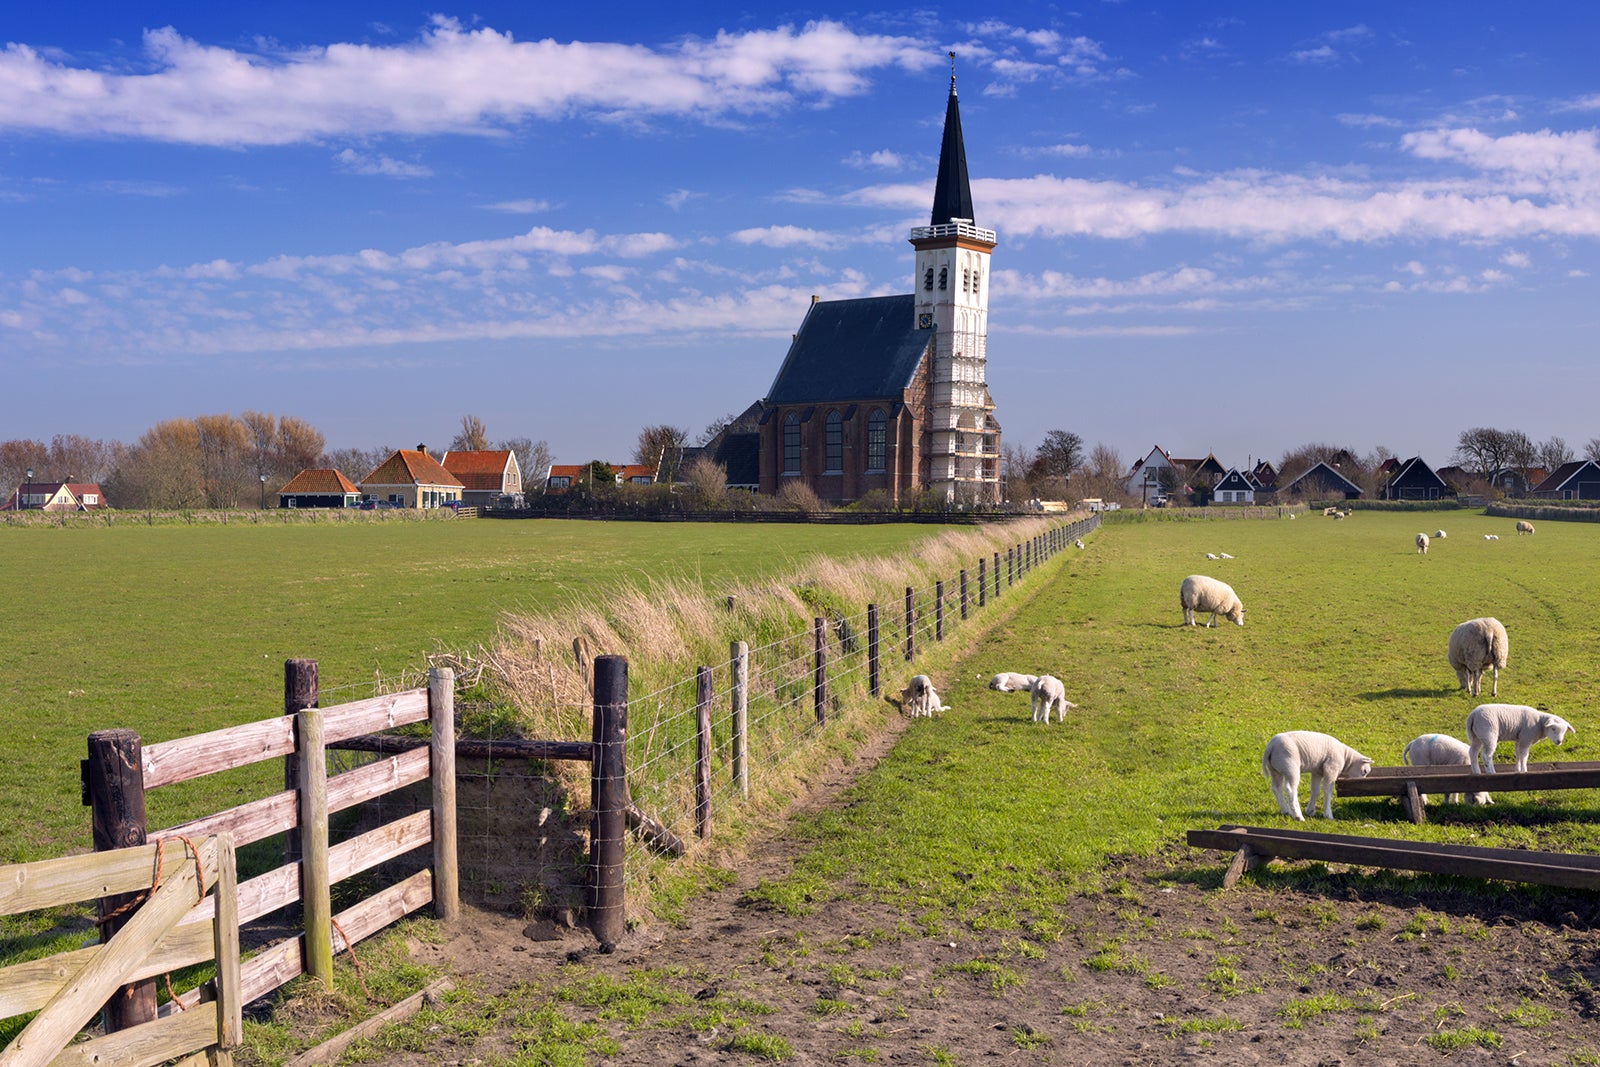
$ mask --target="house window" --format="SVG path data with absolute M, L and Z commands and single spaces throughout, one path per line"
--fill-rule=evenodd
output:
M 842 449 L 843 441 L 842 418 L 839 412 L 833 410 L 827 417 L 825 429 L 825 473 L 842 473 Z
M 571 481 L 571 476 L 550 476 L 547 483 L 549 488 L 554 489 L 566 489 L 570 487 Z
M 782 429 L 783 457 L 782 473 L 787 474 L 800 474 L 801 452 L 801 439 L 800 420 L 796 413 L 791 412 L 784 420 Z
M 867 426 L 867 440 L 866 444 L 867 458 L 866 466 L 868 471 L 880 472 L 886 469 L 886 415 L 882 409 L 874 409 L 869 416 Z
M 98 498 L 97 494 L 84 494 L 84 504 L 91 506 L 98 504 Z

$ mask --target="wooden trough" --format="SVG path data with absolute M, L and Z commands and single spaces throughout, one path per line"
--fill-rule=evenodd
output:
M 1272 858 L 1301 859 L 1488 879 L 1496 879 L 1587 890 L 1600 889 L 1600 857 L 1513 849 L 1438 844 L 1291 830 L 1225 825 L 1215 830 L 1189 830 L 1186 837 L 1190 846 L 1234 852 L 1234 858 L 1224 877 L 1223 887 L 1233 887 L 1242 873 Z
M 1410 820 L 1419 825 L 1425 822 L 1425 813 L 1420 794 L 1435 794 L 1572 789 L 1600 789 L 1600 761 L 1565 761 L 1561 762 L 1530 763 L 1527 772 L 1501 771 L 1494 774 L 1475 774 L 1460 766 L 1396 766 L 1374 767 L 1365 778 L 1338 778 L 1335 784 L 1338 795 L 1343 798 L 1392 796 L 1399 798 Z

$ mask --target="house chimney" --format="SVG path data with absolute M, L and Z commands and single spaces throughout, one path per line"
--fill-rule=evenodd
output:
M 425 444 L 419 443 L 417 447 L 417 451 L 423 455 L 427 455 L 427 449 Z

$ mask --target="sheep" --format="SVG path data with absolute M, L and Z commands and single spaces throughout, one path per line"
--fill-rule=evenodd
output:
M 1525 520 L 1518 520 L 1515 526 L 1515 533 L 1520 536 L 1525 533 L 1532 536 L 1535 532 L 1534 526 L 1529 522 Z
M 1330 517 L 1335 516 L 1338 512 L 1338 508 L 1334 506 L 1329 506 L 1324 508 L 1323 515 L 1326 517 Z
M 1053 676 L 1043 675 L 1036 678 L 1030 689 L 1030 701 L 1033 722 L 1049 723 L 1052 706 L 1056 708 L 1059 720 L 1064 722 L 1066 710 L 1078 706 L 1066 700 L 1063 682 Z
M 1003 672 L 993 676 L 988 683 L 988 689 L 1004 692 L 1023 691 L 1030 690 L 1037 676 L 1013 672 Z
M 1348 517 L 1348 512 L 1336 511 L 1332 517 L 1336 520 L 1342 520 Z
M 1210 612 L 1211 616 L 1207 627 L 1215 627 L 1218 615 L 1229 619 L 1240 626 L 1244 625 L 1244 609 L 1241 601 L 1230 586 L 1213 578 L 1201 575 L 1190 575 L 1183 580 L 1180 586 L 1180 601 L 1185 625 L 1196 626 L 1196 613 Z
M 1468 690 L 1471 696 L 1480 696 L 1482 674 L 1487 669 L 1493 672 L 1492 696 L 1498 696 L 1498 671 L 1506 667 L 1508 660 L 1508 638 L 1503 624 L 1494 617 L 1481 617 L 1464 622 L 1453 629 L 1448 642 L 1447 658 L 1458 679 L 1460 688 Z
M 1469 745 L 1451 736 L 1439 734 L 1425 734 L 1414 739 L 1405 746 L 1402 753 L 1402 764 L 1414 766 L 1468 766 L 1471 761 Z M 1472 795 L 1472 803 L 1479 805 L 1489 805 L 1494 803 L 1490 793 L 1480 791 Z M 1461 794 L 1448 794 L 1447 799 L 1458 802 L 1462 799 Z M 1426 803 L 1425 795 L 1422 802 Z
M 1364 778 L 1371 770 L 1372 760 L 1330 735 L 1312 731 L 1295 730 L 1276 734 L 1268 743 L 1262 757 L 1262 773 L 1269 780 L 1281 814 L 1292 815 L 1298 822 L 1315 813 L 1320 789 L 1325 819 L 1332 819 L 1333 781 L 1342 776 Z M 1311 772 L 1311 794 L 1303 816 L 1298 806 L 1298 783 L 1303 768 Z
M 1499 539 L 1498 535 L 1490 534 L 1485 534 L 1482 538 L 1486 541 L 1498 541 Z
M 1233 555 L 1223 552 L 1219 553 L 1220 559 L 1231 559 L 1235 558 Z
M 929 676 L 919 674 L 911 678 L 906 688 L 902 691 L 901 706 L 903 712 L 908 711 L 913 718 L 924 716 L 932 718 L 935 713 L 950 710 L 948 706 L 943 706 Z
M 1420 532 L 1416 534 L 1414 541 L 1419 554 L 1426 554 L 1429 548 L 1430 540 L 1426 533 Z
M 1447 538 L 1446 530 L 1440 529 L 1433 534 L 1434 539 L 1442 540 Z
M 1490 703 L 1477 706 L 1469 714 L 1466 721 L 1467 733 L 1471 743 L 1470 757 L 1472 773 L 1480 773 L 1480 764 L 1487 773 L 1495 773 L 1493 754 L 1498 743 L 1503 739 L 1515 740 L 1515 767 L 1519 773 L 1527 770 L 1529 748 L 1543 738 L 1559 746 L 1568 732 L 1576 733 L 1575 728 L 1559 716 L 1524 705 Z
M 1074 544 L 1076 548 L 1080 550 L 1085 548 L 1084 542 L 1080 539 L 1075 539 Z

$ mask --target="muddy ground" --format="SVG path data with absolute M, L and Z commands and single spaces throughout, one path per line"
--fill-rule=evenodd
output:
M 637 929 L 612 954 L 601 954 L 588 934 L 490 912 L 472 912 L 445 944 L 415 946 L 418 957 L 452 969 L 491 994 L 530 980 L 602 974 L 622 980 L 647 968 L 689 1005 L 727 1005 L 743 1022 L 705 1030 L 662 1014 L 631 1024 L 567 1002 L 560 1009 L 573 1020 L 597 1021 L 622 1047 L 612 1063 L 671 1064 L 754 1063 L 759 1058 L 734 1044 L 738 1034 L 782 1037 L 791 1063 L 938 1063 L 1161 1064 L 1194 1060 L 1247 1064 L 1495 1063 L 1600 1065 L 1600 896 L 1433 882 L 1336 867 L 1308 880 L 1304 865 L 1274 865 L 1223 891 L 1224 854 L 1177 848 L 1157 857 L 1113 860 L 1101 891 L 1073 898 L 1058 914 L 1059 938 L 1042 942 L 1016 931 L 926 932 L 902 909 L 859 895 L 796 917 L 764 907 L 746 895 L 763 880 L 783 876 L 801 845 L 778 836 L 757 846 L 727 886 L 696 899 L 684 924 Z M 467 1043 L 446 1039 L 397 1063 L 473 1064 L 519 1054 L 516 1030 L 505 1025 Z M 875 760 L 872 754 L 824 783 L 807 805 L 826 804 Z

